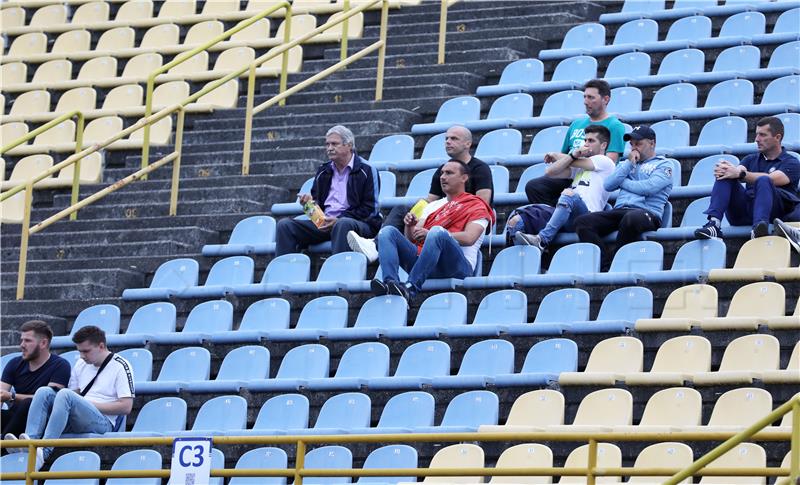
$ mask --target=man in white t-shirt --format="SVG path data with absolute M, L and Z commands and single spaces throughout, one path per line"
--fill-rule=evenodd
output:
M 553 152 L 546 154 L 545 161 L 548 165 L 546 175 L 561 178 L 568 176 L 573 179 L 571 187 L 563 190 L 553 213 L 545 227 L 536 235 L 517 232 L 514 241 L 519 245 L 533 245 L 544 251 L 549 244 L 563 227 L 571 228 L 574 219 L 585 213 L 603 211 L 610 195 L 604 188 L 604 180 L 613 173 L 615 166 L 613 161 L 605 155 L 609 143 L 610 131 L 602 125 L 589 125 L 585 130 L 584 144 L 566 154 Z
M 107 350 L 105 332 L 96 326 L 85 326 L 76 331 L 72 338 L 81 357 L 73 366 L 67 389 L 55 390 L 49 387 L 39 388 L 34 395 L 29 412 L 25 434 L 20 435 L 20 439 L 59 439 L 63 433 L 88 433 L 103 434 L 117 429 L 124 417 L 132 411 L 134 392 L 134 379 L 131 366 L 125 359 Z M 37 471 L 52 452 L 52 448 L 37 448 Z
M 404 233 L 392 226 L 384 226 L 377 235 L 379 259 L 383 280 L 375 279 L 371 281 L 371 289 L 376 295 L 393 294 L 403 296 L 410 304 L 428 278 L 463 278 L 473 274 L 485 230 L 494 219 L 491 208 L 483 199 L 465 191 L 469 176 L 469 169 L 463 161 L 451 160 L 442 166 L 440 180 L 444 198 L 428 204 L 419 219 L 410 212 L 404 216 Z M 400 266 L 409 273 L 408 281 L 404 284 L 400 282 L 398 274 Z

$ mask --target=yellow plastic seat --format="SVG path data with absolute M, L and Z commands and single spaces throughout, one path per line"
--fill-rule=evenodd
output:
M 0 9 L 0 26 L 4 30 L 21 27 L 25 26 L 26 12 L 22 7 L 10 7 L 6 8 Z
M 79 87 L 68 90 L 62 94 L 55 108 L 54 112 L 59 113 L 68 112 L 74 110 L 79 110 L 85 113 L 95 109 L 97 96 L 94 88 L 90 87 Z
M 42 54 L 46 53 L 47 47 L 47 37 L 44 33 L 38 32 L 29 32 L 16 37 L 11 44 L 7 53 L 7 57 L 16 57 L 23 58 L 27 56 Z
M 35 90 L 21 93 L 14 102 L 9 112 L 9 116 L 21 116 L 45 113 L 50 112 L 50 93 L 45 90 Z
M 794 312 L 791 316 L 776 316 L 767 318 L 766 325 L 772 330 L 796 330 L 800 329 L 800 297 L 795 307 Z
M 53 166 L 53 158 L 45 154 L 38 154 L 24 157 L 15 164 L 7 181 L 3 182 L 0 189 L 7 190 L 17 186 L 39 175 Z M 35 186 L 38 186 L 38 182 Z
M 72 62 L 65 59 L 57 59 L 48 61 L 40 65 L 34 73 L 32 80 L 32 83 L 49 83 L 56 84 L 71 80 L 72 68 Z
M 91 34 L 86 30 L 72 30 L 59 35 L 56 39 L 50 52 L 56 54 L 70 54 L 83 51 L 89 51 L 91 44 Z
M 642 469 L 649 468 L 659 468 L 684 469 L 693 463 L 694 460 L 692 448 L 684 443 L 676 442 L 661 442 L 649 446 L 642 450 L 637 457 L 634 464 L 634 468 Z M 651 485 L 657 483 L 662 483 L 670 478 L 670 476 L 631 476 L 627 482 L 629 484 L 643 484 Z M 678 483 L 692 483 L 690 477 Z
M 615 426 L 613 431 L 623 433 L 640 432 L 644 433 L 657 432 L 677 431 L 687 427 L 697 427 L 701 425 L 702 411 L 702 397 L 697 390 L 686 387 L 672 387 L 655 392 L 650 398 L 645 406 L 641 419 L 637 425 L 629 425 Z
M 667 340 L 659 347 L 652 367 L 649 372 L 643 372 L 629 373 L 624 376 L 625 384 L 630 385 L 675 385 L 679 386 L 692 379 L 692 375 L 699 372 L 708 372 L 711 367 L 711 344 L 709 340 L 701 336 L 691 335 L 684 335 Z
M 764 449 L 759 445 L 752 443 L 741 443 L 707 465 L 707 469 L 722 468 L 762 468 L 766 467 L 766 454 Z M 718 476 L 714 477 L 710 476 L 705 476 L 699 481 L 699 485 L 710 485 L 714 484 L 725 485 L 767 485 L 766 477 Z
M 249 47 L 233 47 L 235 48 L 228 49 L 220 53 L 214 65 L 214 71 L 220 71 L 225 72 L 234 70 L 250 63 L 255 59 L 255 50 Z
M 604 468 L 617 468 L 621 467 L 622 460 L 621 451 L 619 447 L 613 444 L 607 443 L 597 443 L 597 467 Z M 586 468 L 588 465 L 588 444 L 580 446 L 572 451 L 568 456 L 564 465 L 565 468 Z M 585 477 L 572 477 L 562 476 L 558 483 L 561 484 L 580 484 L 585 485 L 586 481 Z M 596 477 L 596 483 L 621 483 L 621 477 L 617 476 L 609 476 L 605 477 Z
M 133 28 L 129 27 L 117 27 L 103 32 L 98 41 L 94 51 L 101 52 L 109 52 L 113 53 L 126 49 L 131 49 L 134 47 L 135 37 L 135 32 Z
M 195 15 L 197 11 L 196 6 L 196 0 L 165 0 L 160 9 L 157 17 L 161 19 L 166 18 L 178 18 L 191 15 Z
M 291 19 L 290 39 L 295 39 L 300 37 L 315 29 L 317 26 L 317 20 L 314 15 L 306 14 L 301 14 L 299 15 L 293 15 Z M 274 38 L 283 43 L 286 20 L 285 20 L 279 24 L 279 25 Z
M 169 76 L 170 80 L 175 78 L 190 77 L 194 74 L 205 73 L 208 69 L 208 60 L 209 56 L 207 51 L 201 51 L 184 62 L 173 67 L 168 72 L 169 74 L 174 76 Z
M 781 464 L 781 468 L 789 469 L 791 462 L 791 453 L 789 450 L 784 457 Z M 774 485 L 790 485 L 789 477 L 778 477 Z
M 459 468 L 464 469 L 484 467 L 484 450 L 478 445 L 462 443 L 448 446 L 441 449 L 435 454 L 431 460 L 429 467 L 430 469 L 443 468 Z M 445 483 L 474 484 L 483 483 L 483 477 L 477 476 L 462 476 L 444 477 L 428 476 L 421 481 L 424 483 Z
M 543 389 L 528 392 L 518 397 L 513 403 L 507 419 L 505 425 L 480 425 L 478 432 L 523 432 L 544 430 L 546 426 L 564 424 L 564 412 L 565 402 L 564 397 L 559 391 Z
M 100 152 L 95 152 L 88 155 L 81 160 L 81 166 L 79 184 L 94 184 L 101 183 L 103 158 Z M 57 176 L 43 180 L 37 184 L 37 188 L 55 188 L 72 187 L 75 165 L 73 164 L 64 168 L 59 171 Z
M 707 425 L 695 427 L 691 426 L 684 426 L 683 431 L 725 432 L 741 431 L 772 411 L 772 396 L 769 391 L 759 388 L 745 387 L 729 390 L 718 397 Z
M 359 13 L 348 18 L 348 39 L 362 38 L 364 26 L 363 13 Z M 330 40 L 341 40 L 343 33 L 343 23 L 340 23 L 323 32 L 320 37 L 326 37 Z M 344 16 L 346 12 L 338 12 L 330 17 L 329 21 L 338 19 Z
M 104 79 L 115 79 L 117 72 L 117 59 L 110 56 L 103 56 L 99 57 L 93 58 L 83 64 L 76 79 L 84 81 L 94 81 Z
M 236 108 L 238 102 L 239 90 L 239 83 L 237 79 L 231 79 L 220 87 L 200 97 L 194 104 L 210 106 L 214 108 Z M 204 87 L 208 85 L 215 81 L 209 81 Z
M 184 81 L 172 81 L 156 86 L 153 92 L 153 107 L 159 109 L 169 106 L 185 99 L 190 96 L 190 88 L 188 83 Z
M 160 145 L 165 145 L 169 143 L 172 135 L 172 120 L 171 116 L 166 116 L 155 123 L 151 125 L 150 136 L 150 140 L 151 144 Z M 144 129 L 139 129 L 130 134 L 129 140 L 133 142 L 137 142 L 140 147 L 144 136 Z
M 104 141 L 123 130 L 123 119 L 114 115 L 97 118 L 86 124 L 83 139 L 84 145 L 89 145 Z
M 216 0 L 212 1 L 206 1 L 202 11 L 202 15 L 222 15 L 240 11 L 239 10 L 239 0 Z
M 660 318 L 638 319 L 635 325 L 635 329 L 640 332 L 655 331 L 688 331 L 693 326 L 699 326 L 701 318 L 717 317 L 718 296 L 717 289 L 710 285 L 700 284 L 693 284 L 678 288 L 669 295 Z
M 553 454 L 549 447 L 536 443 L 523 443 L 506 449 L 501 453 L 495 465 L 496 469 L 519 468 L 548 468 L 553 466 Z M 531 485 L 548 484 L 552 483 L 552 477 L 532 476 L 495 476 L 490 479 L 489 483 L 494 484 L 524 484 Z
M 18 84 L 22 84 L 27 82 L 27 65 L 23 62 L 13 62 L 0 65 L 0 78 L 2 81 L 3 86 L 6 86 Z
M 758 372 L 758 376 L 764 383 L 771 384 L 800 384 L 800 341 L 795 344 L 785 369 L 763 371 Z
M 144 90 L 139 84 L 126 84 L 111 89 L 106 96 L 102 108 L 104 110 L 118 110 L 126 108 L 138 107 L 143 105 L 143 100 Z
M 4 159 L 0 157 L 0 182 L 1 184 L 4 180 L 5 182 L 6 163 Z
M 703 372 L 695 373 L 692 379 L 695 385 L 740 384 L 752 384 L 753 379 L 761 372 L 766 371 L 778 370 L 780 359 L 780 343 L 776 337 L 766 334 L 753 334 L 739 337 L 730 342 L 726 348 L 718 372 Z
M 183 44 L 185 46 L 192 46 L 202 44 L 222 34 L 225 30 L 222 22 L 215 20 L 210 20 L 208 21 L 200 22 L 191 26 L 184 37 Z M 214 4 L 219 2 L 206 2 L 206 5 Z
M 163 59 L 161 55 L 156 53 L 143 53 L 129 59 L 123 69 L 122 76 L 123 79 L 133 78 L 142 79 L 146 78 L 151 72 L 163 65 Z
M 66 144 L 74 148 L 75 136 L 75 122 L 71 120 L 65 120 L 52 128 L 36 136 L 33 142 L 34 147 L 41 148 L 48 150 L 56 150 L 58 146 Z
M 1 92 L 0 95 L 0 115 L 5 115 L 5 97 Z
M 260 76 L 277 76 L 281 73 L 282 59 L 283 55 L 282 54 L 265 61 L 257 70 L 257 74 Z M 287 73 L 299 73 L 302 68 L 303 52 L 302 47 L 298 45 L 289 49 L 287 68 Z M 268 53 L 273 53 L 280 47 L 276 47 L 269 50 Z
M 177 25 L 169 23 L 154 26 L 147 30 L 143 36 L 139 48 L 158 48 L 179 45 L 179 40 L 180 30 Z
M 588 360 L 586 367 L 583 372 L 561 372 L 558 380 L 560 385 L 613 385 L 618 381 L 624 380 L 626 374 L 643 371 L 643 346 L 641 341 L 636 338 L 627 336 L 620 337 L 613 337 L 602 341 L 593 348 Z
M 230 41 L 236 42 L 255 43 L 260 43 L 270 39 L 270 21 L 266 18 L 262 18 L 252 24 L 244 29 L 232 35 Z
M 772 282 L 759 282 L 746 285 L 737 290 L 732 299 L 726 317 L 706 318 L 702 319 L 700 327 L 705 330 L 756 330 L 759 325 L 765 325 L 769 318 L 785 315 L 785 290 L 781 284 Z
M 32 27 L 43 27 L 45 28 L 66 23 L 67 23 L 67 6 L 63 4 L 53 4 L 38 8 L 33 14 L 28 25 Z
M 780 268 L 788 268 L 790 264 L 791 250 L 787 239 L 777 236 L 765 236 L 747 241 L 740 249 L 733 267 L 729 268 L 711 269 L 708 277 L 709 281 L 760 281 L 769 276 L 774 276 L 776 270 Z
M 122 23 L 127 23 L 152 18 L 153 10 L 153 4 L 151 0 L 131 0 L 121 4 L 115 17 L 115 20 Z
M 71 22 L 74 25 L 86 25 L 108 21 L 109 17 L 110 9 L 109 3 L 102 1 L 94 1 L 79 5 L 72 15 Z
M 20 192 L 1 202 L 0 203 L 0 224 L 18 224 L 22 223 L 24 216 L 24 210 L 25 192 Z
M 612 431 L 614 426 L 632 425 L 633 412 L 633 398 L 630 392 L 624 389 L 610 388 L 592 392 L 583 398 L 579 406 L 572 424 L 568 425 L 551 425 L 546 427 L 547 432 L 584 432 L 589 433 L 593 432 Z
M 261 12 L 278 4 L 281 3 L 281 0 L 248 0 L 245 10 L 247 12 Z
M 8 122 L 0 125 L 0 136 L 2 139 L 2 145 L 6 145 L 28 134 L 29 130 L 27 124 L 23 122 Z M 26 141 L 22 146 L 27 145 Z

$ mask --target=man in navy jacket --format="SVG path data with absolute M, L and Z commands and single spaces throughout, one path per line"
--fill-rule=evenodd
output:
M 299 201 L 302 205 L 313 199 L 325 213 L 325 222 L 318 228 L 311 220 L 286 218 L 278 222 L 276 236 L 276 256 L 297 252 L 311 244 L 315 244 L 330 240 L 333 254 L 350 250 L 347 240 L 347 232 L 354 231 L 363 237 L 373 238 L 380 227 L 382 219 L 378 208 L 379 181 L 378 172 L 356 153 L 353 133 L 346 127 L 338 125 L 327 131 L 325 143 L 326 151 L 330 161 L 322 164 L 317 170 L 310 194 L 301 194 Z

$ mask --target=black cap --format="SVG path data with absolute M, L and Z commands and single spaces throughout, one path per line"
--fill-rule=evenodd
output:
M 623 141 L 637 140 L 646 139 L 655 140 L 656 136 L 655 132 L 647 125 L 640 125 L 633 128 L 631 132 L 623 136 Z

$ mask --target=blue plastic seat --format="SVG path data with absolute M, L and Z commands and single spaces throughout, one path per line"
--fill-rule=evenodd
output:
M 640 112 L 642 108 L 642 93 L 637 87 L 618 87 L 611 90 L 611 99 L 607 108 L 608 112 L 616 114 L 620 117 L 626 113 Z
M 532 141 L 528 153 L 523 155 L 509 156 L 503 161 L 503 165 L 508 166 L 512 166 L 521 165 L 525 166 L 543 162 L 545 153 L 552 151 L 560 151 L 568 127 L 564 126 L 551 126 L 543 129 L 537 132 Z
M 448 337 L 479 336 L 497 336 L 508 325 L 521 324 L 527 321 L 527 297 L 522 291 L 511 289 L 493 292 L 485 296 L 479 305 L 473 321 L 471 325 L 449 327 L 445 331 Z
M 348 431 L 352 434 L 370 434 L 403 433 L 412 432 L 415 427 L 426 426 L 433 426 L 434 421 L 435 401 L 433 396 L 425 392 L 417 391 L 410 391 L 393 396 L 388 400 L 381 413 L 377 426 L 373 428 L 352 428 Z
M 13 353 L 6 354 L 1 357 L 0 358 L 0 374 L 1 376 L 3 370 L 7 364 L 11 360 L 16 357 L 20 356 L 23 354 L 20 352 L 11 352 Z
M 522 92 L 526 90 L 529 85 L 541 82 L 543 81 L 544 65 L 539 59 L 520 59 L 507 65 L 504 69 L 497 85 L 488 85 L 478 87 L 476 93 L 479 96 L 497 96 L 517 92 Z
M 252 429 L 232 431 L 231 435 L 279 435 L 286 434 L 286 429 L 300 429 L 308 427 L 309 419 L 309 399 L 301 394 L 282 394 L 268 399 L 261 407 Z
M 401 356 L 393 377 L 374 377 L 367 380 L 367 387 L 374 390 L 389 389 L 420 389 L 425 385 L 430 385 L 432 377 L 448 376 L 450 372 L 450 348 L 448 344 L 442 341 L 434 340 L 429 340 L 414 343 L 407 347 Z
M 312 282 L 301 282 L 288 284 L 287 292 L 295 294 L 318 293 L 331 293 L 346 288 L 348 283 L 365 280 L 366 276 L 367 261 L 364 254 L 348 251 L 332 255 L 324 261 L 316 280 Z
M 694 47 L 701 40 L 710 38 L 712 33 L 712 23 L 710 18 L 702 15 L 694 15 L 676 20 L 670 27 L 665 40 L 661 41 L 652 42 L 644 44 L 642 50 L 649 52 L 662 52 Z
M 486 133 L 481 138 L 476 149 L 474 156 L 490 165 L 496 163 L 503 163 L 506 158 L 512 156 L 517 156 L 521 154 L 522 136 L 520 132 L 516 129 L 502 128 Z M 495 184 L 494 191 L 496 193 L 500 192 Z
M 447 433 L 456 432 L 475 432 L 482 425 L 496 425 L 499 417 L 499 399 L 495 393 L 484 390 L 473 390 L 455 396 L 449 403 L 439 426 L 431 426 L 415 427 L 413 432 L 422 433 L 443 432 Z
M 61 348 L 74 347 L 74 342 L 72 342 L 72 337 L 76 331 L 83 327 L 91 325 L 99 327 L 108 335 L 118 334 L 120 327 L 120 309 L 116 305 L 106 304 L 101 304 L 86 308 L 79 313 L 75 320 L 69 334 L 65 336 L 54 336 L 50 344 L 50 348 Z
M 541 267 L 541 250 L 532 246 L 515 246 L 503 249 L 494 259 L 488 276 L 468 277 L 464 279 L 463 287 L 471 289 L 476 288 L 510 288 L 521 283 L 524 274 L 539 274 Z
M 335 469 L 340 470 L 352 468 L 352 454 L 349 449 L 341 446 L 335 446 L 331 445 L 317 448 L 307 453 L 305 457 L 305 468 L 310 469 L 318 468 L 325 469 Z M 331 485 L 351 483 L 351 477 L 313 477 L 309 476 L 303 478 L 303 485 Z
M 28 454 L 26 450 L 21 452 L 9 453 L 0 457 L 0 469 L 2 469 L 3 473 L 23 473 L 27 471 Z M 25 485 L 25 480 L 3 480 L 4 485 Z
M 303 212 L 302 207 L 297 200 L 296 202 L 276 203 L 272 205 L 270 211 L 274 216 L 293 215 L 302 214 Z M 313 185 L 314 178 L 313 177 L 306 180 L 298 191 L 297 195 L 298 200 L 300 194 L 310 193 Z
M 174 433 L 178 436 L 207 436 L 226 435 L 233 431 L 237 431 L 245 429 L 247 421 L 247 400 L 237 395 L 221 395 L 204 402 L 198 412 L 191 430 L 181 431 Z
M 520 325 L 511 325 L 506 328 L 507 335 L 525 336 L 560 335 L 568 324 L 572 322 L 588 320 L 590 308 L 590 296 L 586 290 L 574 288 L 565 288 L 548 293 L 542 300 L 539 305 L 536 316 L 533 322 Z
M 509 171 L 505 166 L 498 165 L 494 165 L 490 167 L 490 169 L 492 176 L 494 194 L 509 193 L 509 180 L 510 176 Z
M 213 393 L 232 392 L 238 392 L 250 380 L 269 378 L 270 362 L 270 352 L 266 347 L 251 345 L 234 348 L 226 354 L 215 379 L 203 381 L 189 382 L 185 389 L 189 392 L 200 393 L 209 392 Z
M 642 281 L 644 272 L 660 271 L 663 266 L 663 247 L 660 243 L 652 241 L 636 241 L 625 245 L 616 252 L 608 272 L 583 275 L 583 284 L 602 285 L 632 285 Z
M 574 285 L 582 280 L 582 275 L 600 272 L 600 248 L 590 243 L 573 243 L 558 249 L 552 259 L 550 266 L 545 274 L 526 274 L 522 280 L 522 286 L 543 286 Z
M 414 154 L 414 139 L 408 135 L 392 135 L 379 139 L 373 146 L 369 156 L 369 164 L 373 167 L 379 170 L 385 170 L 389 168 L 393 168 L 397 161 L 412 159 Z
M 142 348 L 130 348 L 118 352 L 118 354 L 129 362 L 132 368 L 134 379 L 134 383 L 146 382 L 152 380 L 152 366 L 153 358 L 152 354 L 149 350 Z
M 761 52 L 757 47 L 750 45 L 736 45 L 725 49 L 720 54 L 716 56 L 712 70 L 708 72 L 699 72 L 691 74 L 687 78 L 688 82 L 699 83 L 705 83 L 720 82 L 725 80 L 744 77 L 746 72 L 753 69 L 758 69 L 760 66 Z
M 396 295 L 385 295 L 372 298 L 364 303 L 359 311 L 355 324 L 352 328 L 332 329 L 327 331 L 327 338 L 331 340 L 339 340 L 376 339 L 389 328 L 402 328 L 406 326 L 408 306 L 404 298 Z
M 784 126 L 784 137 L 781 144 L 788 150 L 800 150 L 800 114 L 796 113 L 784 113 L 776 115 L 780 119 Z
M 417 173 L 412 179 L 404 196 L 388 198 L 382 203 L 382 207 L 393 207 L 397 205 L 412 205 L 422 198 L 426 198 L 429 192 L 431 180 L 436 171 L 436 168 L 430 168 Z
M 752 11 L 745 11 L 733 15 L 727 18 L 724 22 L 717 37 L 702 39 L 698 41 L 696 45 L 700 48 L 708 49 L 712 49 L 748 43 L 750 43 L 753 37 L 764 34 L 766 25 L 766 18 L 763 13 Z
M 276 220 L 270 216 L 253 216 L 244 219 L 236 224 L 227 243 L 223 244 L 204 245 L 201 252 L 205 256 L 224 256 L 258 254 L 269 254 L 275 252 L 275 242 Z
M 705 71 L 705 55 L 703 51 L 691 48 L 674 50 L 665 55 L 660 64 L 657 74 L 635 78 L 634 82 L 639 87 L 658 85 L 662 85 L 685 82 L 694 75 Z
M 622 333 L 633 327 L 636 320 L 644 318 L 652 318 L 653 306 L 653 296 L 651 291 L 647 288 L 635 286 L 630 286 L 617 289 L 607 294 L 602 303 L 596 321 L 574 322 L 568 325 L 568 330 L 573 333 L 610 333 L 617 332 Z
M 211 469 L 225 469 L 225 456 L 220 450 L 216 448 L 211 448 Z M 209 485 L 224 485 L 224 477 L 210 477 L 209 481 Z
M 651 13 L 650 17 L 659 20 L 680 18 L 699 14 L 703 13 L 706 9 L 717 7 L 717 0 L 675 0 L 671 9 L 656 11 Z
M 654 20 L 648 19 L 633 19 L 620 26 L 616 33 L 612 44 L 593 48 L 588 53 L 594 56 L 603 56 L 616 55 L 624 53 L 631 53 L 640 49 L 643 44 L 650 44 L 658 41 L 658 24 Z M 649 72 L 649 61 L 647 65 Z
M 583 91 L 573 89 L 552 94 L 546 99 L 539 116 L 526 119 L 517 120 L 512 123 L 512 127 L 519 128 L 541 128 L 568 123 L 575 119 L 585 115 L 585 108 L 583 102 Z
M 705 281 L 710 270 L 714 269 L 725 268 L 726 256 L 726 245 L 721 239 L 711 239 L 707 240 L 694 240 L 680 246 L 670 270 L 646 272 L 642 275 L 644 283 L 677 282 L 684 284 L 690 284 Z
M 424 147 L 419 159 L 411 159 L 396 161 L 392 169 L 396 171 L 418 171 L 433 168 L 437 168 L 449 159 L 444 146 L 445 143 L 446 133 L 439 133 L 429 138 Z M 381 203 L 382 207 L 386 204 L 382 199 Z
M 153 394 L 176 393 L 185 388 L 189 382 L 196 381 L 208 380 L 210 376 L 210 354 L 207 349 L 200 347 L 184 347 L 173 351 L 166 358 L 162 366 L 156 381 L 138 383 L 136 387 L 137 394 Z
M 800 7 L 787 10 L 780 14 L 774 25 L 771 33 L 765 34 L 755 35 L 751 37 L 751 42 L 756 45 L 767 44 L 771 44 L 796 40 L 800 39 L 800 34 L 797 29 L 797 25 L 800 24 Z
M 484 388 L 490 383 L 495 375 L 514 373 L 514 347 L 511 342 L 499 339 L 492 339 L 478 342 L 470 346 L 464 354 L 460 367 L 456 375 L 433 377 L 432 382 L 432 389 L 456 389 Z M 528 312 L 526 307 L 524 313 Z
M 464 125 L 473 132 L 480 131 L 494 130 L 509 127 L 513 120 L 521 118 L 528 118 L 532 116 L 533 108 L 533 99 L 530 94 L 522 93 L 509 93 L 495 100 L 488 113 L 486 119 L 466 122 Z
M 310 301 L 303 307 L 295 328 L 269 331 L 267 335 L 268 339 L 274 341 L 287 341 L 316 340 L 325 335 L 328 329 L 347 328 L 348 310 L 348 301 L 340 296 L 323 296 Z
M 690 132 L 689 124 L 683 120 L 675 119 L 660 121 L 651 125 L 651 129 L 656 133 L 656 153 L 669 156 L 678 148 L 684 148 L 689 146 Z
M 745 73 L 745 77 L 750 80 L 767 79 L 772 79 L 789 75 L 800 74 L 800 40 L 782 44 L 775 48 L 770 56 L 767 68 L 750 70 Z
M 557 60 L 579 55 L 590 54 L 593 49 L 605 45 L 606 30 L 602 24 L 594 23 L 584 23 L 572 27 L 566 34 L 563 39 L 561 47 L 556 49 L 544 49 L 539 52 L 538 57 L 543 60 Z
M 365 342 L 347 348 L 340 359 L 336 372 L 332 378 L 316 378 L 308 380 L 305 387 L 310 390 L 358 390 L 367 383 L 367 379 L 385 377 L 389 375 L 390 355 L 389 349 L 385 344 L 378 342 Z
M 253 283 L 254 270 L 254 263 L 253 259 L 247 256 L 230 256 L 219 261 L 214 264 L 211 269 L 204 285 L 187 288 L 176 296 L 183 298 L 203 298 L 222 297 L 233 292 L 233 287 L 244 285 L 248 285 Z
M 731 151 L 733 146 L 747 142 L 747 121 L 743 118 L 736 116 L 726 116 L 711 120 L 704 125 L 699 135 L 696 146 L 675 148 L 671 153 L 673 157 L 703 157 L 713 154 Z
M 250 305 L 245 312 L 237 330 L 210 333 L 209 341 L 216 344 L 227 343 L 259 343 L 267 337 L 269 330 L 289 329 L 291 309 L 288 301 L 281 298 L 270 298 L 257 301 Z
M 251 380 L 246 383 L 245 387 L 251 391 L 295 391 L 305 384 L 307 379 L 325 377 L 329 376 L 330 354 L 328 348 L 319 344 L 305 344 L 291 349 L 284 356 L 275 378 Z
M 176 331 L 176 308 L 172 303 L 164 302 L 155 302 L 143 306 L 137 309 L 132 316 L 129 323 L 125 334 L 107 335 L 106 338 L 108 346 L 123 346 L 144 345 L 153 338 L 156 334 L 167 333 L 171 333 Z
M 293 253 L 276 257 L 269 262 L 260 283 L 255 283 L 233 286 L 232 291 L 237 296 L 260 296 L 277 295 L 287 290 L 290 284 L 308 281 L 310 276 L 310 259 L 307 255 L 299 253 Z
M 532 84 L 525 91 L 534 93 L 541 92 L 551 92 L 572 89 L 578 89 L 582 88 L 583 84 L 589 80 L 597 77 L 597 61 L 594 57 L 585 55 L 580 55 L 567 58 L 559 62 L 555 68 L 550 81 Z
M 261 447 L 245 452 L 237 461 L 234 469 L 262 469 L 279 470 L 286 469 L 288 465 L 288 459 L 285 451 L 279 448 L 273 447 Z M 229 485 L 284 485 L 288 482 L 286 477 L 234 477 L 229 481 Z
M 60 456 L 54 461 L 49 470 L 52 472 L 64 472 L 68 471 L 77 472 L 95 472 L 100 470 L 101 461 L 99 455 L 90 451 L 74 451 Z M 46 480 L 44 485 L 99 485 L 101 479 L 95 478 L 89 479 L 74 479 Z
M 74 367 L 75 362 L 80 358 L 80 353 L 76 350 L 71 350 L 73 351 L 62 352 L 59 356 L 65 359 L 70 364 L 71 368 Z
M 767 86 L 763 94 L 760 104 L 748 106 L 739 106 L 734 111 L 735 114 L 745 116 L 764 116 L 793 111 L 800 111 L 800 75 L 791 75 L 782 77 L 771 81 Z
M 149 339 L 153 342 L 161 344 L 198 344 L 209 340 L 214 333 L 231 331 L 233 323 L 233 305 L 227 300 L 213 300 L 198 304 L 191 310 L 181 332 L 176 332 L 155 334 Z
M 195 260 L 187 258 L 181 258 L 168 261 L 159 266 L 154 275 L 152 282 L 148 288 L 124 289 L 122 296 L 122 300 L 133 300 L 166 299 L 178 294 L 186 289 L 197 285 L 199 277 L 199 264 Z
M 538 342 L 532 346 L 527 354 L 521 370 L 517 373 L 498 374 L 490 382 L 498 387 L 513 386 L 544 386 L 557 381 L 560 372 L 577 372 L 578 356 L 578 347 L 574 341 L 563 338 L 555 338 Z
M 392 172 L 385 170 L 379 172 L 380 187 L 379 196 L 379 205 L 384 199 L 396 196 L 396 175 Z
M 411 125 L 411 134 L 416 135 L 442 133 L 455 124 L 463 124 L 470 121 L 474 121 L 480 119 L 480 102 L 477 98 L 470 96 L 462 96 L 445 101 L 438 110 L 434 123 L 424 123 Z
M 759 6 L 768 4 L 771 0 L 725 0 L 723 5 L 704 8 L 703 11 L 706 15 L 716 16 L 723 15 L 730 15 L 745 11 L 758 10 Z
M 754 87 L 751 81 L 744 79 L 732 79 L 718 83 L 712 87 L 707 97 L 704 107 L 700 108 L 681 109 L 680 118 L 683 119 L 714 118 L 724 116 L 728 116 L 741 106 L 748 106 L 753 104 Z
M 654 95 L 651 102 L 650 107 L 647 111 L 635 112 L 631 112 L 620 114 L 619 118 L 631 123 L 649 122 L 667 120 L 677 117 L 684 110 L 697 107 L 697 89 L 693 84 L 685 83 L 677 83 L 665 86 L 657 90 Z
M 665 10 L 666 0 L 625 0 L 620 12 L 601 14 L 599 19 L 602 24 L 609 24 L 620 23 L 635 19 L 648 17 L 652 12 Z
M 466 325 L 467 317 L 467 300 L 463 294 L 452 292 L 446 292 L 433 295 L 427 298 L 420 306 L 413 327 L 392 328 L 386 329 L 385 336 L 391 339 L 414 338 L 436 338 L 447 329 L 453 326 Z
M 736 156 L 727 154 L 718 154 L 705 157 L 696 162 L 690 173 L 690 176 L 686 186 L 678 187 L 673 187 L 670 197 L 688 197 L 692 198 L 710 195 L 712 187 L 715 181 L 713 170 L 714 166 L 722 160 L 727 161 L 733 165 L 739 165 L 739 160 Z
M 369 427 L 371 418 L 371 400 L 366 394 L 355 392 L 350 392 L 332 396 L 323 403 L 313 428 L 288 429 L 286 434 L 343 434 L 348 433 L 350 429 Z
M 158 451 L 150 449 L 140 449 L 127 452 L 117 458 L 112 466 L 111 470 L 130 470 L 145 471 L 162 469 L 163 465 L 162 457 Z M 110 478 L 105 481 L 106 485 L 161 485 L 161 478 L 157 477 L 151 478 Z
M 416 449 L 408 445 L 398 444 L 393 444 L 373 450 L 367 457 L 363 465 L 363 469 L 415 469 L 418 465 L 418 457 Z M 360 477 L 356 483 L 363 484 L 381 484 L 394 485 L 401 483 L 415 482 L 417 477 L 405 476 L 396 476 L 392 477 Z
M 643 78 L 650 75 L 651 58 L 647 53 L 641 52 L 626 52 L 618 55 L 609 61 L 604 78 L 611 87 L 616 87 L 623 86 L 634 83 L 637 78 Z

